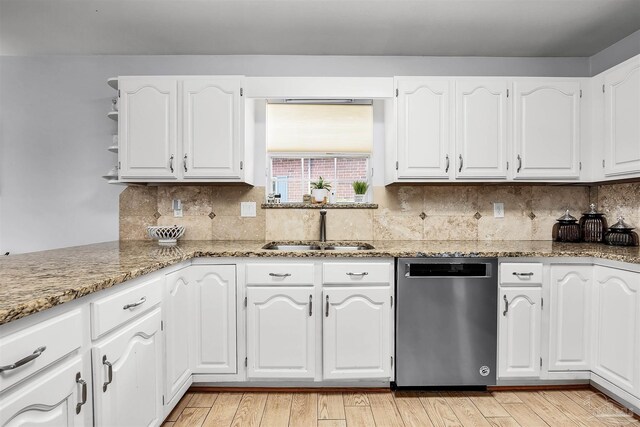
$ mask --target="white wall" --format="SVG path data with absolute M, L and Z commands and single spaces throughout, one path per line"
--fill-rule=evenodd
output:
M 116 124 L 105 117 L 114 93 L 106 84 L 106 78 L 118 75 L 155 74 L 241 74 L 249 76 L 367 76 L 418 75 L 525 75 L 548 76 L 589 76 L 589 58 L 384 57 L 297 56 L 88 56 L 0 57 L 0 187 L 0 252 L 18 253 L 118 239 L 118 195 L 123 187 L 107 185 L 100 177 L 114 164 L 115 156 L 105 151 Z
M 590 76 L 594 76 L 630 58 L 640 54 L 640 29 L 611 46 L 597 53 L 589 58 Z

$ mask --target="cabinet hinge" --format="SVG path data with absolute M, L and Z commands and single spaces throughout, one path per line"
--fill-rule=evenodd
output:
M 395 168 L 397 171 L 399 169 L 399 165 L 398 161 L 396 161 Z
M 245 357 L 245 364 L 244 362 L 246 368 L 248 365 L 248 357 Z
M 581 99 L 583 95 L 583 91 L 581 90 L 580 90 L 580 97 Z
M 243 96 L 243 88 L 240 88 L 240 96 Z
M 247 303 L 248 301 L 246 296 L 245 295 L 244 302 L 244 306 L 247 307 Z
M 396 87 L 395 92 L 395 96 L 398 97 L 399 93 L 399 91 Z
M 240 170 L 243 170 L 243 161 L 240 161 Z
M 507 89 L 506 94 L 507 99 L 509 96 L 509 89 Z
M 165 330 L 164 329 L 164 323 L 165 322 L 161 321 L 161 331 Z
M 393 296 L 390 296 L 390 304 L 392 308 L 393 306 Z

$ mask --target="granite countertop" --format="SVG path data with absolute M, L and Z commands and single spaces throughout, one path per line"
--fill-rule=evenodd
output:
M 598 244 L 565 244 L 546 241 L 369 241 L 376 249 L 363 251 L 277 251 L 261 249 L 267 241 L 184 241 L 171 248 L 162 248 L 152 241 L 118 241 L 3 257 L 0 259 L 0 325 L 112 286 L 134 278 L 195 257 L 398 257 L 433 256 L 538 257 L 591 257 L 640 264 L 640 248 L 614 247 Z

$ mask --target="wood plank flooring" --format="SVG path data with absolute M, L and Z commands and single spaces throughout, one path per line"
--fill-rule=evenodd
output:
M 444 427 L 524 427 L 549 426 L 588 427 L 595 426 L 640 427 L 640 422 L 605 396 L 591 389 L 569 390 L 500 392 L 324 392 L 320 390 L 308 392 L 203 392 L 189 391 L 163 423 L 164 427 L 230 427 L 251 426 L 260 427 Z

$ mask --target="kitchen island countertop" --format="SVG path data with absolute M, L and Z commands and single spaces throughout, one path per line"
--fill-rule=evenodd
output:
M 590 257 L 636 264 L 640 264 L 640 247 L 614 247 L 601 244 L 572 244 L 547 241 L 367 241 L 376 249 L 359 251 L 278 251 L 261 249 L 268 241 L 182 241 L 175 247 L 161 248 L 153 241 L 115 241 L 4 257 L 0 258 L 0 325 L 113 286 L 154 271 L 197 257 L 292 257 L 296 258 L 319 257 L 404 257 L 427 256 L 437 257 L 450 256 L 513 257 Z

